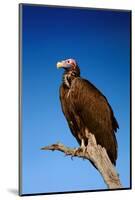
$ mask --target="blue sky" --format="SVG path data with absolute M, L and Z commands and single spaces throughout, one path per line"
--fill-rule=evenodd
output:
M 129 187 L 130 179 L 130 12 L 126 11 L 117 11 L 86 9 L 75 9 L 37 6 L 23 5 L 22 10 L 22 104 L 22 194 L 54 192 L 73 191 L 106 189 L 106 185 L 99 173 L 88 161 L 77 158 L 72 159 L 59 152 L 41 151 L 39 148 L 59 141 L 70 147 L 77 147 L 78 145 L 75 139 L 70 132 L 66 121 L 61 110 L 59 98 L 59 87 L 61 82 L 63 70 L 56 70 L 56 62 L 68 58 L 75 58 L 80 66 L 81 76 L 89 80 L 98 87 L 107 98 L 111 105 L 120 127 L 116 135 L 118 142 L 118 158 L 116 167 L 122 183 L 124 187 Z

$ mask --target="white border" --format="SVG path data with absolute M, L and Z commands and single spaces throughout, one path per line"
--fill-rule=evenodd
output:
M 25 1 L 9 0 L 1 1 L 0 8 L 0 73 L 0 134 L 1 138 L 0 139 L 0 199 L 23 199 L 27 198 L 32 199 L 36 199 L 61 200 L 72 199 L 70 200 L 86 199 L 90 199 L 94 200 L 97 199 L 104 200 L 112 198 L 115 199 L 123 198 L 124 199 L 133 199 L 134 191 L 132 190 L 123 191 L 105 192 L 77 193 L 79 194 L 66 194 L 43 196 L 20 197 L 16 194 L 18 187 L 18 3 L 36 3 L 40 4 L 61 5 L 65 5 L 85 7 L 107 8 L 122 9 L 131 9 L 133 17 L 132 18 L 132 24 L 133 34 L 131 35 L 135 36 L 135 1 L 133 0 L 77 0 L 79 1 L 73 0 L 34 0 Z M 133 56 L 133 66 L 132 64 L 133 72 L 133 77 L 135 77 L 135 61 Z M 135 50 L 135 37 L 133 37 L 132 41 L 133 45 L 133 55 L 135 55 L 134 48 Z M 135 188 L 135 183 L 134 181 L 135 173 L 133 169 L 133 188 Z M 135 136 L 132 133 L 132 141 L 135 141 Z M 135 100 L 135 95 L 133 91 L 133 100 Z M 134 147 L 132 153 L 134 157 Z M 133 105 L 133 110 L 135 110 L 134 103 Z M 134 134 L 134 123 L 133 125 L 133 132 Z M 133 89 L 134 87 L 134 80 L 133 82 Z M 133 120 L 134 118 L 134 112 L 133 114 Z M 133 142 L 133 147 L 135 142 Z M 134 158 L 133 163 L 134 165 Z

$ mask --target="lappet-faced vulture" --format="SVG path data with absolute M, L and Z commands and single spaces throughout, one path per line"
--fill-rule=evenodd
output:
M 74 59 L 68 59 L 57 63 L 57 68 L 64 68 L 63 81 L 60 88 L 60 99 L 63 112 L 67 120 L 70 129 L 73 135 L 81 146 L 78 149 L 82 150 L 86 148 L 88 143 L 88 137 L 86 133 L 86 130 L 93 134 L 94 134 L 97 144 L 99 144 L 106 149 L 108 155 L 111 161 L 114 165 L 116 164 L 117 154 L 117 142 L 116 138 L 115 133 L 119 127 L 117 121 L 115 117 L 112 109 L 105 96 L 90 82 L 80 77 L 80 71 L 79 67 L 77 63 Z

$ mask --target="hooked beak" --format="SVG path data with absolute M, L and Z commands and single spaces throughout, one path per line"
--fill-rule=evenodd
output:
M 57 65 L 56 65 L 58 69 L 64 67 L 64 65 L 63 61 L 61 62 L 57 62 Z

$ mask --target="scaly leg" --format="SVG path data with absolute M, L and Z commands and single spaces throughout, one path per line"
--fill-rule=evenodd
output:
M 84 156 L 87 149 L 87 147 L 85 145 L 84 139 L 81 140 L 81 145 L 79 149 L 83 152 L 83 154 Z
M 81 139 L 81 144 L 80 148 L 82 149 L 86 148 L 85 147 L 84 139 Z

